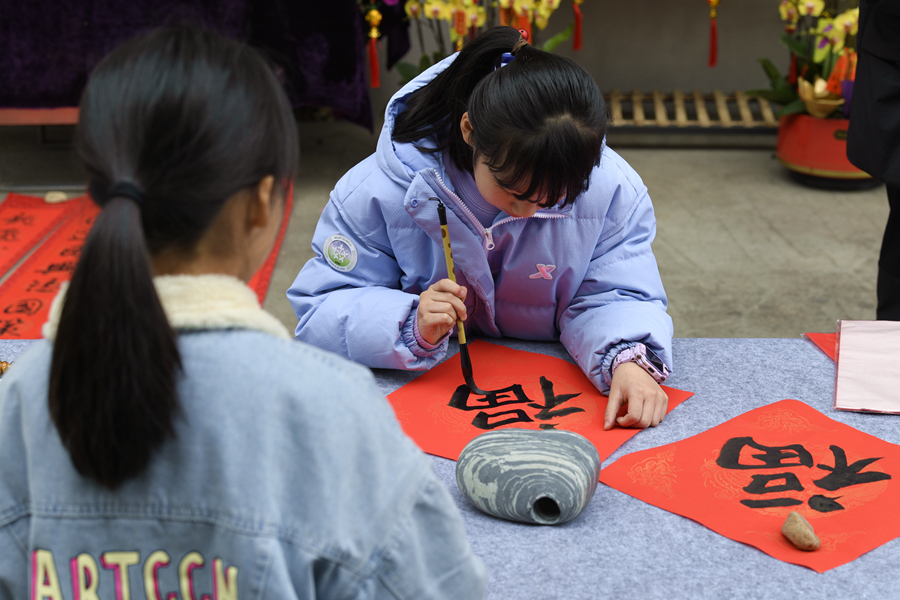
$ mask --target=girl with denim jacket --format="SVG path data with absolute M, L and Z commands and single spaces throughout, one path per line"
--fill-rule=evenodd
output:
M 116 49 L 93 72 L 81 102 L 77 146 L 89 176 L 91 196 L 101 207 L 71 281 L 55 300 L 43 340 L 32 346 L 0 380 L 0 598 L 378 598 L 480 598 L 484 590 L 484 568 L 470 551 L 457 508 L 431 471 L 430 462 L 402 432 L 368 370 L 319 349 L 292 341 L 278 320 L 263 311 L 246 283 L 273 247 L 297 160 L 296 130 L 289 105 L 273 73 L 257 53 L 244 45 L 190 27 L 154 33 Z

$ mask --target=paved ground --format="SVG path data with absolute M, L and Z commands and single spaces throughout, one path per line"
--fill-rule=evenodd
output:
M 834 331 L 836 319 L 874 319 L 876 260 L 888 208 L 884 186 L 864 191 L 828 191 L 805 187 L 794 182 L 773 155 L 771 147 L 744 149 L 706 148 L 649 148 L 618 145 L 613 137 L 609 143 L 632 164 L 648 186 L 658 217 L 658 235 L 654 247 L 669 297 L 677 337 L 794 337 L 808 331 Z M 296 322 L 283 294 L 302 265 L 311 257 L 310 240 L 319 214 L 335 181 L 344 171 L 374 150 L 376 137 L 358 127 L 341 121 L 300 123 L 301 165 L 289 229 L 264 306 L 292 328 Z M 39 143 L 36 128 L 0 128 L 0 194 L 11 188 L 39 193 L 81 181 L 68 145 Z

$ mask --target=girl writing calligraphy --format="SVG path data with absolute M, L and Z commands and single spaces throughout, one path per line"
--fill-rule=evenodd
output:
M 312 246 L 318 255 L 306 264 L 287 293 L 298 319 L 296 337 L 372 367 L 427 370 L 446 356 L 449 336 L 458 317 L 466 323 L 467 334 L 561 341 L 582 370 L 600 390 L 610 392 L 605 426 L 657 426 L 665 414 L 668 399 L 660 386 L 671 363 L 672 325 L 651 244 L 656 225 L 651 203 L 641 179 L 618 154 L 605 146 L 606 118 L 604 101 L 593 79 L 576 63 L 529 46 L 517 30 L 502 26 L 479 35 L 457 54 L 432 67 L 400 90 L 390 102 L 376 152 L 348 172 L 337 184 L 317 226 Z M 436 207 L 438 198 L 448 207 L 447 216 L 458 284 L 448 280 Z

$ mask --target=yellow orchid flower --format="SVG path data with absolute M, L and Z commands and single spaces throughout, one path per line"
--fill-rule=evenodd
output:
M 424 17 L 435 20 L 445 20 L 450 21 L 452 18 L 452 11 L 450 6 L 443 0 L 427 0 L 424 5 L 423 9 Z
M 512 0 L 499 0 L 498 3 L 500 8 L 505 10 L 510 8 L 512 4 Z
M 821 63 L 827 58 L 830 53 L 838 53 L 844 48 L 845 34 L 843 28 L 837 27 L 832 19 L 820 17 L 815 32 L 815 44 L 813 57 L 813 61 L 817 63 Z
M 799 19 L 799 12 L 797 6 L 797 2 L 794 0 L 782 0 L 779 5 L 779 12 L 783 21 L 793 24 L 797 23 Z
M 486 8 L 476 5 L 466 11 L 469 24 L 469 26 L 479 27 L 479 28 L 484 26 L 487 20 Z
M 835 17 L 834 21 L 835 27 L 843 30 L 845 36 L 848 35 L 856 35 L 858 31 L 859 8 L 854 8 L 846 11 Z
M 798 7 L 799 14 L 803 16 L 809 15 L 817 17 L 821 14 L 824 9 L 824 0 L 799 0 Z
M 513 0 L 512 4 L 514 11 L 517 15 L 522 15 L 524 14 L 528 16 L 529 20 L 532 20 L 536 2 L 533 0 Z
M 547 27 L 549 19 L 552 14 L 560 4 L 559 0 L 539 0 L 534 10 L 533 17 L 534 23 L 538 28 L 543 30 Z
M 409 0 L 405 3 L 404 8 L 408 18 L 413 19 L 417 19 L 421 17 L 423 13 L 423 8 L 422 3 L 418 0 Z

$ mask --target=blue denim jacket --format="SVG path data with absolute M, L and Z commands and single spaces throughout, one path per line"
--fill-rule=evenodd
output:
M 466 331 L 478 335 L 562 342 L 581 369 L 601 391 L 609 388 L 609 366 L 623 342 L 644 342 L 671 367 L 672 320 L 666 312 L 667 300 L 651 245 L 657 229 L 652 204 L 640 176 L 616 153 L 604 145 L 600 165 L 594 169 L 589 188 L 572 206 L 539 210 L 530 218 L 514 218 L 501 211 L 490 227 L 484 228 L 452 189 L 441 155 L 423 153 L 412 144 L 393 143 L 391 134 L 396 116 L 404 109 L 407 96 L 433 78 L 454 59 L 450 57 L 425 72 L 399 91 L 390 102 L 376 152 L 346 173 L 334 188 L 314 233 L 313 248 L 316 254 L 303 268 L 286 294 L 298 318 L 296 337 L 371 367 L 417 370 L 430 369 L 446 355 L 447 340 L 435 347 L 425 347 L 416 336 L 415 319 L 420 293 L 447 275 L 436 199 L 447 205 L 447 220 L 458 283 L 468 288 Z
M 178 342 L 184 368 L 178 386 L 182 414 L 176 419 L 176 438 L 163 444 L 146 472 L 110 492 L 77 474 L 48 414 L 47 385 L 52 346 L 47 340 L 36 343 L 18 359 L 0 381 L 0 598 L 197 598 L 406 598 L 482 598 L 485 569 L 469 548 L 458 511 L 449 494 L 431 472 L 431 463 L 403 433 L 368 370 L 319 349 L 258 331 L 238 329 L 181 330 Z

